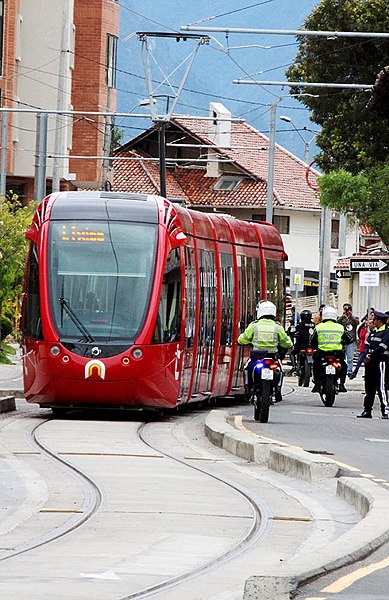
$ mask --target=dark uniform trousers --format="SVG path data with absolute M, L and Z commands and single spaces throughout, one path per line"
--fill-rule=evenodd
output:
M 389 409 L 387 394 L 385 387 L 387 363 L 385 359 L 380 361 L 373 361 L 365 363 L 365 389 L 364 410 L 371 413 L 373 406 L 376 392 L 377 393 L 380 401 L 381 409 L 382 414 L 388 413 Z

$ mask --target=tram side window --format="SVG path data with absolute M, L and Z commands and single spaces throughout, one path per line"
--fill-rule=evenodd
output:
M 260 299 L 260 262 L 259 258 L 251 257 L 246 257 L 246 276 L 247 282 L 246 286 L 247 294 L 247 307 L 246 305 L 247 312 L 245 316 L 246 326 L 251 322 L 256 319 L 256 306 Z
M 41 317 L 40 306 L 39 283 L 39 269 L 36 246 L 34 244 L 31 249 L 27 276 L 27 295 L 25 301 L 24 332 L 26 337 L 34 339 L 42 339 Z
M 283 316 L 284 281 L 283 278 L 283 261 L 266 258 L 267 293 L 267 299 L 274 303 L 277 309 L 277 320 L 282 322 Z
M 232 254 L 222 253 L 220 254 L 221 266 L 222 302 L 221 306 L 222 314 L 221 330 L 220 335 L 220 345 L 230 345 L 232 344 L 234 301 L 234 287 L 233 264 L 233 259 Z
M 213 346 L 216 320 L 216 281 L 215 258 L 214 253 L 206 250 L 200 250 L 199 254 L 200 276 L 201 283 L 200 292 L 200 345 Z
M 161 292 L 157 321 L 152 341 L 152 343 L 162 343 L 179 341 L 180 337 L 181 319 L 181 282 L 180 253 L 179 249 L 173 249 L 168 256 L 165 268 Z
M 239 295 L 240 299 L 240 330 L 243 331 L 251 321 L 255 320 L 256 316 L 256 306 L 260 298 L 260 288 L 261 284 L 260 273 L 260 262 L 259 258 L 253 257 L 249 257 L 238 255 L 238 261 L 239 279 L 240 291 Z

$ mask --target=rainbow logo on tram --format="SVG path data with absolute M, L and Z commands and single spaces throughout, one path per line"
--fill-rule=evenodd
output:
M 98 378 L 104 380 L 105 378 L 105 372 L 106 368 L 104 363 L 99 360 L 93 359 L 88 362 L 85 366 L 85 379 L 92 378 L 94 379 Z

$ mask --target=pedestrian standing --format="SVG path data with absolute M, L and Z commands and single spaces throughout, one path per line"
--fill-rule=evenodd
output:
M 322 312 L 325 306 L 326 306 L 325 304 L 321 304 L 319 307 L 319 310 L 317 315 L 312 319 L 314 324 L 316 325 L 322 322 Z
M 349 335 L 352 338 L 353 342 L 347 345 L 345 349 L 345 353 L 347 365 L 347 375 L 350 376 L 353 372 L 353 360 L 355 352 L 357 337 L 357 328 L 359 324 L 359 319 L 353 315 L 352 310 L 352 306 L 348 303 L 343 304 L 343 312 L 341 316 L 338 320 L 339 323 L 343 325 L 346 331 Z
M 376 393 L 378 393 L 381 409 L 381 415 L 383 419 L 388 419 L 389 409 L 387 394 L 385 387 L 385 377 L 389 343 L 389 330 L 386 326 L 388 318 L 388 314 L 378 311 L 374 311 L 374 327 L 366 343 L 365 349 L 366 353 L 365 366 L 365 388 L 364 411 L 356 417 L 360 418 L 372 418 L 372 411 Z
M 359 353 L 356 365 L 353 371 L 349 377 L 350 379 L 354 379 L 357 375 L 360 368 L 365 361 L 367 352 L 366 343 L 371 332 L 374 328 L 375 322 L 374 320 L 373 322 L 374 314 L 367 323 L 365 316 L 361 325 L 357 330 L 358 335 L 360 340 Z M 388 369 L 386 369 L 386 373 L 388 376 Z

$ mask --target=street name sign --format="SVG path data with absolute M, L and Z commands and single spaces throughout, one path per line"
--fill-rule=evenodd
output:
M 377 258 L 350 258 L 350 272 L 357 272 L 370 271 L 385 272 L 389 271 L 389 258 L 383 258 L 385 259 Z

